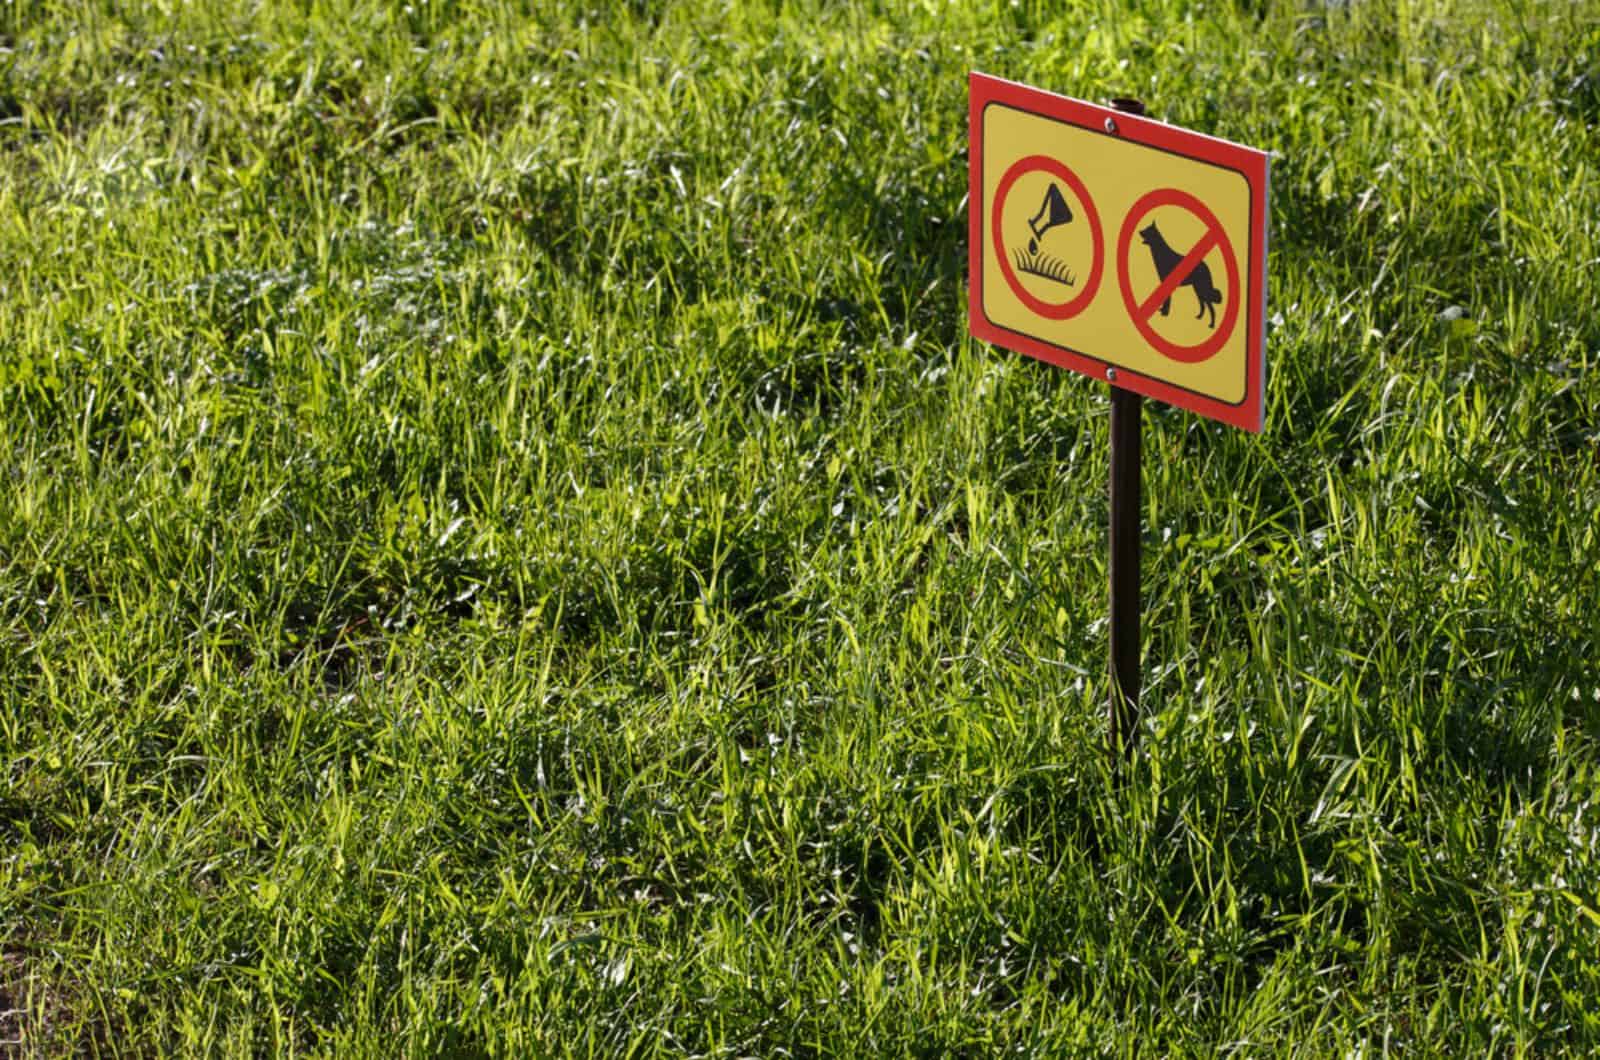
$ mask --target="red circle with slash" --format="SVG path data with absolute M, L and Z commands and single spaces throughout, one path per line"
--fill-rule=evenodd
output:
M 1143 337 L 1159 352 L 1173 360 L 1185 363 L 1200 363 L 1218 352 L 1231 335 L 1238 319 L 1240 298 L 1239 268 L 1232 244 L 1213 212 L 1194 196 L 1178 189 L 1166 188 L 1150 192 L 1137 201 L 1131 209 L 1120 230 L 1117 247 L 1119 282 L 1123 301 L 1133 323 Z M 1227 301 L 1220 326 L 1206 340 L 1191 346 L 1180 345 L 1161 336 L 1149 321 L 1158 308 L 1177 290 L 1214 247 L 1221 252 L 1228 280 Z M 1161 206 L 1174 206 L 1192 213 L 1206 227 L 1204 235 L 1142 303 L 1134 296 L 1130 276 L 1130 250 L 1135 231 L 1146 216 Z
M 1104 241 L 1100 218 L 1086 187 L 1076 174 L 1059 161 L 1044 155 L 1032 155 L 1018 159 L 1002 176 L 997 187 L 991 212 L 990 226 L 995 250 L 1003 276 L 1011 290 L 1029 310 L 1047 319 L 1062 320 L 1075 316 L 1089 305 L 1101 281 L 1104 262 Z M 1086 285 L 1076 296 L 1063 303 L 1052 303 L 1036 297 L 1023 287 L 1012 266 L 1002 240 L 1001 221 L 1003 208 L 1011 188 L 1023 175 L 1035 171 L 1043 171 L 1065 182 L 1079 200 L 1089 224 L 1093 248 L 1093 262 Z

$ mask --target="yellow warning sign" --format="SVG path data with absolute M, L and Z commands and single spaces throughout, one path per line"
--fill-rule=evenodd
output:
M 975 73 L 972 78 L 971 226 L 970 270 L 972 330 L 978 337 L 1253 430 L 1260 430 L 1264 341 L 1267 163 L 1259 151 Z

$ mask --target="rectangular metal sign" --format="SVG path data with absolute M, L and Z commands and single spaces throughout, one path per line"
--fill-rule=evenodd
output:
M 975 72 L 970 75 L 969 291 L 971 332 L 981 339 L 1251 431 L 1261 431 L 1263 419 L 1268 180 L 1268 156 L 1262 151 Z

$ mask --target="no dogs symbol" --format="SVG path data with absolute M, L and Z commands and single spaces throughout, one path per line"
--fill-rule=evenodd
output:
M 1238 259 L 1225 230 L 1213 212 L 1195 196 L 1168 187 L 1148 193 L 1133 205 L 1121 227 L 1117 248 L 1119 283 L 1123 302 L 1135 327 L 1154 349 L 1170 359 L 1185 363 L 1199 363 L 1215 355 L 1231 337 L 1239 316 L 1241 286 Z

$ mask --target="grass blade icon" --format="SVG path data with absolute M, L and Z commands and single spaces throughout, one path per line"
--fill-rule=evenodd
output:
M 1075 275 L 1067 264 L 1059 259 L 1045 255 L 1030 255 L 1017 248 L 1013 253 L 1014 264 L 1017 271 L 1034 275 L 1070 287 L 1075 286 L 1076 279 Z

